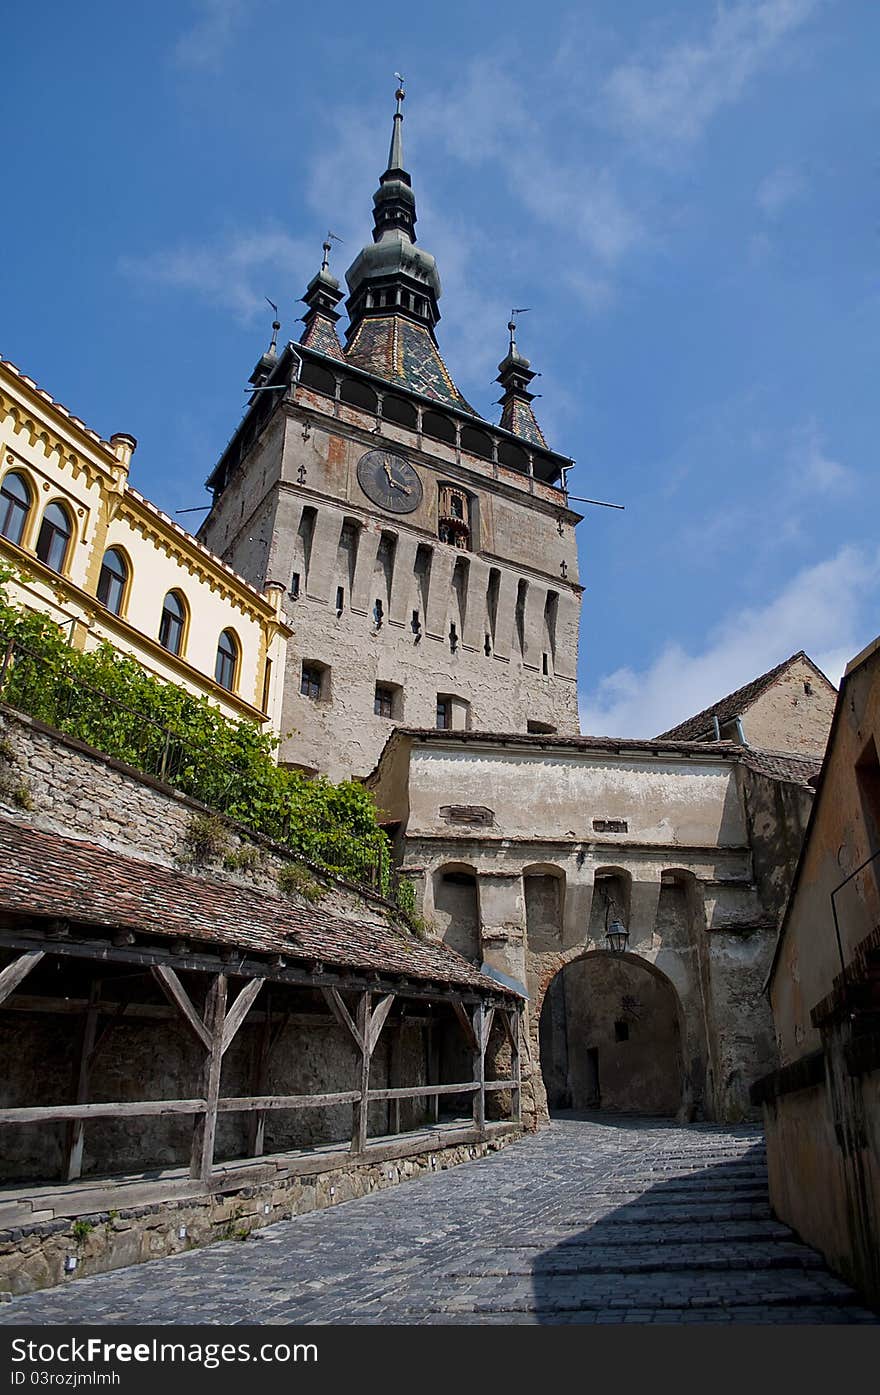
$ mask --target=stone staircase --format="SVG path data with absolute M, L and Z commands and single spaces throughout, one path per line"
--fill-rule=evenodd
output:
M 845 1282 L 828 1271 L 823 1259 L 774 1218 L 769 1204 L 765 1150 L 759 1130 L 669 1129 L 647 1121 L 621 1120 L 622 1131 L 604 1172 L 586 1177 L 581 1203 L 522 1227 L 518 1235 L 497 1236 L 489 1252 L 472 1254 L 447 1268 L 433 1301 L 407 1304 L 406 1321 L 472 1323 L 744 1322 L 753 1323 L 847 1323 L 880 1321 Z M 562 1166 L 587 1118 L 554 1122 L 560 1145 L 556 1162 Z M 607 1116 L 594 1116 L 602 1121 L 601 1143 L 611 1144 Z

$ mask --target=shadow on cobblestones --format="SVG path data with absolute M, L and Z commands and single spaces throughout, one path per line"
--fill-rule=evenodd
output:
M 610 1162 L 601 1187 L 585 1199 L 584 1225 L 570 1224 L 571 1233 L 535 1258 L 532 1269 L 534 1318 L 540 1324 L 628 1322 L 868 1323 L 880 1320 L 861 1306 L 863 1300 L 841 1279 L 828 1271 L 823 1258 L 774 1218 L 768 1200 L 764 1143 L 754 1128 L 729 1129 L 721 1140 L 718 1125 L 691 1125 L 682 1132 L 682 1148 L 659 1155 L 648 1150 L 653 1121 L 609 1115 L 567 1113 L 559 1117 L 624 1134 L 632 1130 L 646 1137 L 646 1156 Z M 708 1166 L 700 1166 L 692 1144 L 703 1133 L 703 1150 L 722 1155 Z M 669 1136 L 669 1120 L 657 1121 L 655 1127 Z

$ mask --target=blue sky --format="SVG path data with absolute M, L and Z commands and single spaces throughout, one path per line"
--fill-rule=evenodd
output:
M 493 417 L 510 306 L 526 306 L 518 342 L 539 372 L 537 412 L 552 446 L 577 459 L 571 492 L 625 503 L 625 513 L 590 508 L 579 531 L 584 602 L 580 673 L 584 730 L 650 736 L 803 647 L 836 679 L 845 661 L 880 631 L 880 544 L 877 531 L 878 154 L 880 7 L 851 0 L 630 1 L 427 3 L 400 13 L 339 0 L 332 6 L 229 0 L 71 6 L 55 1 L 8 16 L 3 94 L 5 185 L 0 350 L 102 434 L 124 429 L 139 437 L 132 482 L 168 511 L 205 503 L 203 482 L 242 413 L 245 381 L 269 334 L 267 295 L 279 304 L 284 337 L 298 338 L 302 295 L 329 227 L 344 239 L 332 263 L 339 276 L 369 235 L 371 198 L 387 152 L 395 68 L 407 76 L 405 146 L 418 201 L 420 241 L 437 256 L 444 287 L 438 339 L 457 384 L 478 409 Z

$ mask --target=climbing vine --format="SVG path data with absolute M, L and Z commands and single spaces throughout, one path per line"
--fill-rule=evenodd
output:
M 9 598 L 7 584 L 14 573 L 0 568 L 0 659 L 5 655 L 0 696 L 3 701 L 115 758 L 162 780 L 248 828 L 288 847 L 298 856 L 333 873 L 367 884 L 388 895 L 391 885 L 389 844 L 377 821 L 377 810 L 370 794 L 356 781 L 334 782 L 277 766 L 272 756 L 279 740 L 248 722 L 227 720 L 210 702 L 148 675 L 137 662 L 104 643 L 86 652 L 71 647 L 64 633 L 47 617 L 20 609 Z

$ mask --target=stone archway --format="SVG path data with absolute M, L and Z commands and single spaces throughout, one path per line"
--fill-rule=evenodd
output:
M 681 1045 L 681 1004 L 671 980 L 647 961 L 634 954 L 596 950 L 572 960 L 554 976 L 544 997 L 539 1028 L 541 1069 L 550 1111 L 569 1108 L 579 1110 L 594 1109 L 674 1117 L 681 1108 L 684 1082 Z

